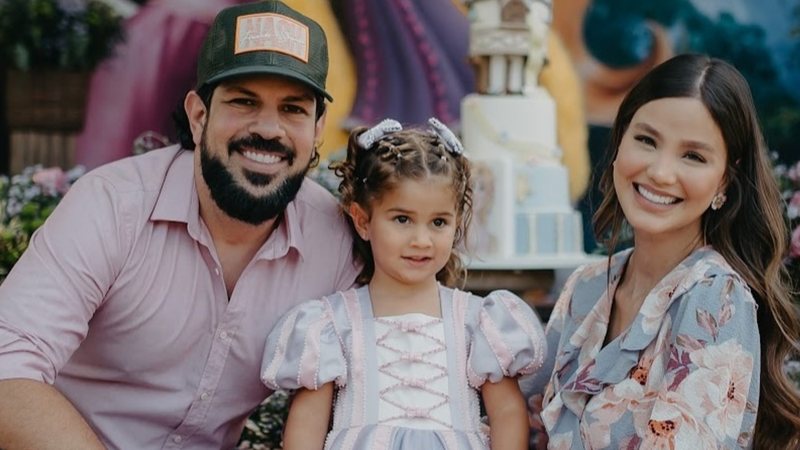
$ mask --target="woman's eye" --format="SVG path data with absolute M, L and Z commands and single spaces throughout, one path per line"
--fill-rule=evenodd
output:
M 705 162 L 705 158 L 702 157 L 699 153 L 695 152 L 688 152 L 685 156 L 685 157 L 694 161 L 701 162 Z
M 649 146 L 655 146 L 655 140 L 650 137 L 646 135 L 637 135 L 633 138 L 637 141 Z

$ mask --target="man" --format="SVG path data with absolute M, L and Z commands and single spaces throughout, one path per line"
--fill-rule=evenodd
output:
M 226 8 L 217 16 L 200 53 L 197 89 L 185 97 L 187 149 L 170 147 L 106 165 L 80 178 L 36 236 L 0 289 L 0 448 L 70 449 L 233 448 L 247 416 L 269 392 L 258 380 L 265 337 L 279 316 L 296 303 L 350 287 L 358 271 L 352 261 L 350 233 L 331 195 L 303 176 L 317 158 L 316 147 L 323 128 L 328 58 L 324 32 L 315 22 L 275 0 Z

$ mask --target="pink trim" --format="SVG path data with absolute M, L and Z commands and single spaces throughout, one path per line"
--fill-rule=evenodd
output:
M 487 447 L 486 443 L 487 443 L 488 439 L 484 439 L 483 442 L 477 439 L 476 433 L 466 433 L 472 449 L 482 449 Z M 478 434 L 481 431 L 477 431 Z
M 340 448 L 342 450 L 350 450 L 354 449 L 354 445 L 362 427 L 351 428 L 348 428 L 346 432 Z
M 459 450 L 458 445 L 455 434 L 452 430 L 443 430 L 439 433 L 444 437 L 445 443 L 447 450 Z
M 513 298 L 501 297 L 501 301 L 505 304 L 511 315 L 515 321 L 528 336 L 534 346 L 534 357 L 530 363 L 518 371 L 519 376 L 532 373 L 538 369 L 543 365 L 546 352 L 546 339 L 541 326 L 537 326 L 526 319 L 525 315 L 519 308 L 531 308 L 526 304 L 522 304 Z
M 497 359 L 504 376 L 508 376 L 508 370 L 513 360 L 511 352 L 504 341 L 500 332 L 489 314 L 483 309 L 480 310 L 480 327 L 487 339 L 489 346 Z
M 384 426 L 376 426 L 375 429 L 372 446 L 371 444 L 370 449 L 379 450 L 388 449 L 390 444 L 390 440 L 392 433 L 392 427 Z
M 310 325 L 307 332 L 304 340 L 304 344 L 300 360 L 300 364 L 298 376 L 298 384 L 308 389 L 314 390 L 318 389 L 321 333 L 325 326 L 331 319 L 327 313 L 323 313 L 323 315 Z
M 461 400 L 462 425 L 466 430 L 471 431 L 474 425 L 471 420 L 469 408 L 469 400 L 466 395 L 465 389 L 468 389 L 467 380 L 467 366 L 466 349 L 467 349 L 465 328 L 466 302 L 469 298 L 469 295 L 459 290 L 454 290 L 452 299 L 453 307 L 453 325 L 455 337 L 455 346 L 457 354 L 457 361 L 458 385 L 460 388 L 458 394 Z
M 357 292 L 353 289 L 341 293 L 344 298 L 344 304 L 348 314 L 352 328 L 351 342 L 352 360 L 350 367 L 351 371 L 351 378 L 348 389 L 352 394 L 353 401 L 350 427 L 354 427 L 363 426 L 365 422 L 366 398 L 365 365 L 365 355 L 363 322 Z
M 287 316 L 282 325 L 281 331 L 277 345 L 275 354 L 267 367 L 262 374 L 262 381 L 272 389 L 274 389 L 278 387 L 275 379 L 277 375 L 278 370 L 285 360 L 286 351 L 289 337 L 294 329 L 299 311 L 299 309 L 296 309 Z

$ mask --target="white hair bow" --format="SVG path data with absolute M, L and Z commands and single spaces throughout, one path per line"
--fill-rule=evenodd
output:
M 388 134 L 402 130 L 402 125 L 397 121 L 393 119 L 384 119 L 384 120 L 361 134 L 357 139 L 358 145 L 364 149 L 369 149 L 378 141 Z

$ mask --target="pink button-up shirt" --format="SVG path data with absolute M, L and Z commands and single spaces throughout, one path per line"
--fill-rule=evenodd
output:
M 32 240 L 30 246 L 0 289 L 0 379 L 27 378 L 53 384 L 74 404 L 108 448 L 137 449 L 169 448 L 214 449 L 234 447 L 249 412 L 271 392 L 258 379 L 266 336 L 282 313 L 298 302 L 350 287 L 358 271 L 351 260 L 352 238 L 333 197 L 317 184 L 306 181 L 278 226 L 244 270 L 229 300 L 212 239 L 200 216 L 193 176 L 193 154 L 173 147 L 112 163 L 83 176 Z

